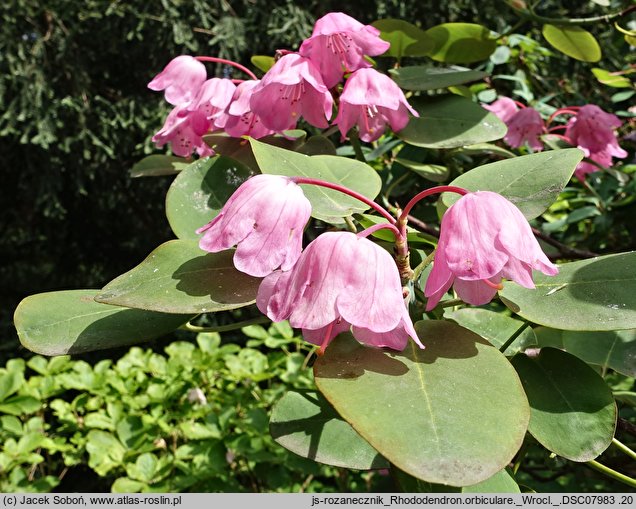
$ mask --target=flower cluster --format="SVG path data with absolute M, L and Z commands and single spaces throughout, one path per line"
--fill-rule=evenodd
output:
M 326 128 L 333 116 L 334 96 L 338 96 L 338 113 L 334 120 L 344 138 L 353 126 L 357 126 L 364 141 L 374 141 L 380 137 L 388 124 L 395 132 L 403 129 L 409 121 L 409 113 L 417 116 L 417 112 L 411 108 L 400 88 L 387 76 L 373 69 L 366 56 L 382 55 L 391 45 L 379 37 L 379 29 L 362 24 L 345 14 L 336 12 L 327 14 L 316 22 L 312 35 L 301 44 L 298 52 L 280 51 L 281 56 L 260 80 L 239 64 L 211 57 L 178 56 L 147 85 L 153 90 L 164 90 L 166 100 L 175 107 L 168 116 L 164 126 L 152 139 L 160 146 L 170 143 L 175 154 L 187 157 L 195 151 L 202 156 L 213 154 L 201 137 L 208 132 L 223 131 L 234 137 L 247 135 L 257 138 L 295 128 L 301 118 L 315 127 Z M 202 61 L 222 62 L 240 68 L 253 78 L 247 81 L 214 78 L 208 79 Z M 344 89 L 340 86 L 345 78 Z
M 346 232 L 330 232 L 322 234 L 302 251 L 302 232 L 311 212 L 311 206 L 300 187 L 292 178 L 263 174 L 250 178 L 238 188 L 215 219 L 197 231 L 202 234 L 199 246 L 206 251 L 216 252 L 238 245 L 233 260 L 237 269 L 253 276 L 265 277 L 260 286 L 257 299 L 258 308 L 274 321 L 288 320 L 293 327 L 302 329 L 305 340 L 321 346 L 321 352 L 335 336 L 350 329 L 357 340 L 370 345 L 403 350 L 410 337 L 421 346 L 404 303 L 399 273 L 391 255 L 361 234 Z
M 486 191 L 470 193 L 460 188 L 442 186 L 424 191 L 411 200 L 398 220 L 372 227 L 359 233 L 331 231 L 321 234 L 302 250 L 302 233 L 311 213 L 311 205 L 298 184 L 323 185 L 356 196 L 355 192 L 331 183 L 302 177 L 290 177 L 262 174 L 250 178 L 232 195 L 216 218 L 196 232 L 203 234 L 198 245 L 206 251 L 216 252 L 236 246 L 233 263 L 238 270 L 263 279 L 257 294 L 257 307 L 273 321 L 289 320 L 291 326 L 302 329 L 305 340 L 320 346 L 321 353 L 338 334 L 350 330 L 356 339 L 368 345 L 403 350 L 411 338 L 423 349 L 407 310 L 400 272 L 395 261 L 389 253 L 367 238 L 374 230 L 386 227 L 393 230 L 397 244 L 406 243 L 405 229 L 408 212 L 419 199 L 433 192 L 454 191 L 464 195 L 444 214 L 433 268 L 426 282 L 427 311 L 433 309 L 451 286 L 464 301 L 478 306 L 489 302 L 500 288 L 502 278 L 510 279 L 527 288 L 533 288 L 532 269 L 554 276 L 558 271 L 541 250 L 526 219 L 515 205 L 496 193 Z M 386 217 L 390 215 L 377 204 L 373 204 Z
M 511 147 L 518 148 L 527 143 L 532 150 L 539 151 L 543 149 L 543 144 L 539 137 L 544 133 L 564 129 L 564 134 L 559 136 L 570 144 L 581 149 L 589 160 L 595 162 L 583 161 L 578 165 L 574 173 L 579 180 L 585 179 L 586 174 L 599 171 L 600 167 L 611 167 L 613 163 L 613 158 L 625 158 L 628 153 L 619 146 L 614 130 L 621 127 L 622 123 L 616 115 L 604 111 L 596 105 L 590 104 L 580 107 L 569 107 L 557 109 L 548 121 L 548 125 L 557 115 L 568 114 L 572 115 L 565 126 L 557 126 L 547 130 L 546 125 L 538 112 L 534 109 L 523 105 L 507 97 L 500 97 L 491 104 L 483 104 L 482 106 L 496 115 L 507 125 L 508 131 L 503 140 Z

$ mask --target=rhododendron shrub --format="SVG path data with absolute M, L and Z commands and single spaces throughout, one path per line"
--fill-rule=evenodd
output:
M 589 182 L 573 181 L 629 155 L 620 145 L 621 119 L 595 105 L 553 106 L 528 99 L 523 103 L 505 95 L 487 105 L 446 90 L 476 80 L 471 69 L 394 65 L 404 56 L 454 63 L 440 48 L 406 52 L 408 36 L 394 20 L 382 20 L 375 28 L 336 11 L 318 19 L 311 36 L 295 48 L 279 50 L 270 68 L 263 73 L 215 56 L 178 56 L 147 84 L 174 107 L 152 141 L 181 158 L 154 156 L 155 173 L 176 175 L 166 198 L 166 215 L 176 238 L 156 248 L 143 262 L 91 294 L 66 292 L 29 297 L 16 310 L 16 323 L 25 347 L 55 355 L 128 344 L 133 330 L 136 340 L 150 339 L 179 328 L 197 332 L 237 330 L 260 322 L 295 328 L 313 351 L 310 357 L 291 361 L 312 368 L 319 399 L 290 391 L 272 409 L 270 428 L 277 442 L 300 455 L 330 464 L 358 469 L 392 468 L 399 479 L 414 478 L 446 487 L 516 485 L 507 465 L 523 465 L 523 443 L 538 443 L 550 453 L 577 462 L 593 461 L 613 442 L 617 409 L 609 386 L 590 364 L 633 377 L 633 363 L 583 355 L 578 340 L 601 342 L 622 333 L 627 355 L 635 354 L 632 332 L 636 327 L 635 253 L 610 253 L 590 258 L 545 233 L 542 224 L 558 230 L 555 205 L 567 184 L 595 193 Z M 223 77 L 208 76 L 207 61 L 225 66 Z M 462 33 L 449 24 L 442 28 L 452 39 Z M 52 311 L 43 322 L 38 318 L 45 302 Z M 351 438 L 343 449 L 341 432 Z M 322 426 L 333 419 L 337 427 Z

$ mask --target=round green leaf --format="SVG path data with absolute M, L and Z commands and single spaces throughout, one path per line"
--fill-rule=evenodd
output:
M 458 152 L 470 155 L 473 154 L 490 154 L 499 156 L 506 159 L 517 157 L 514 153 L 506 149 L 495 144 L 487 143 L 480 143 L 472 145 L 466 146 L 458 150 Z
M 462 490 L 463 493 L 520 493 L 520 488 L 508 471 L 504 469 L 482 482 L 471 486 L 464 487 Z
M 363 346 L 347 334 L 340 335 L 316 362 L 314 372 L 317 387 L 344 419 L 384 457 L 406 473 L 428 482 L 459 486 L 471 485 L 487 479 L 506 466 L 520 446 L 526 431 L 529 411 L 526 398 L 516 374 L 504 356 L 474 333 L 448 321 L 424 321 L 416 323 L 416 331 L 427 348 L 420 350 L 412 341 L 403 352 L 384 351 Z
M 504 288 L 500 293 L 501 300 L 514 312 L 534 323 L 558 329 L 580 331 L 607 331 L 636 328 L 636 251 L 599 257 L 560 265 L 558 275 L 550 277 L 535 271 L 535 281 L 536 289 L 527 289 L 509 281 L 504 284 Z
M 431 90 L 445 88 L 479 80 L 489 75 L 487 72 L 480 71 L 476 71 L 456 66 L 447 68 L 437 68 L 425 66 L 411 66 L 409 67 L 401 67 L 397 69 L 390 69 L 390 73 L 398 85 L 403 89 L 416 91 Z
M 196 233 L 197 229 L 203 226 L 215 218 L 229 198 L 238 187 L 254 173 L 246 166 L 228 157 L 220 156 L 212 158 L 201 159 L 190 165 L 176 177 L 169 189 L 166 198 L 166 214 L 171 227 L 177 237 L 183 239 L 194 239 L 199 237 Z
M 311 391 L 305 392 L 289 391 L 274 406 L 270 420 L 270 432 L 276 442 L 295 453 L 318 462 L 335 466 L 364 470 L 389 467 L 389 463 L 372 447 L 354 431 L 352 427 L 339 416 L 320 393 Z
M 636 378 L 636 330 L 602 331 L 565 331 L 541 327 L 537 327 L 535 331 L 538 343 L 540 347 L 550 346 L 564 350 L 572 354 L 590 364 L 597 365 L 605 370 L 612 369 L 629 377 Z
M 452 181 L 450 185 L 462 187 L 470 191 L 494 191 L 504 196 L 518 207 L 527 219 L 532 219 L 542 214 L 556 199 L 561 191 L 569 181 L 577 165 L 583 159 L 583 152 L 577 148 L 549 151 L 518 157 L 508 160 L 491 163 L 472 169 Z M 444 193 L 441 200 L 445 206 L 449 207 L 460 198 L 456 193 Z
M 541 444 L 549 450 L 567 459 L 580 462 L 592 460 L 602 453 L 611 443 L 614 434 L 617 412 L 612 392 L 599 375 L 582 361 L 566 352 L 551 348 L 542 348 L 538 357 L 533 358 L 520 354 L 513 358 L 512 362 L 520 377 L 530 403 L 531 415 L 528 430 Z
M 319 155 L 309 156 L 269 145 L 256 140 L 250 139 L 253 152 L 262 173 L 290 176 L 299 176 L 323 180 L 342 185 L 372 199 L 377 196 L 381 188 L 381 180 L 376 171 L 366 164 L 356 160 L 332 155 Z M 341 223 L 343 218 L 367 210 L 368 206 L 356 199 L 337 191 L 313 185 L 302 185 L 303 191 L 311 203 L 312 207 L 312 216 L 323 221 L 335 223 Z
M 507 133 L 506 125 L 493 114 L 472 101 L 460 96 L 452 94 L 428 98 L 420 97 L 412 100 L 411 103 L 421 116 L 412 118 L 407 126 L 397 134 L 402 139 L 412 145 L 429 148 L 453 148 L 500 139 Z
M 397 19 L 380 19 L 371 24 L 380 31 L 380 38 L 390 43 L 390 48 L 381 56 L 391 56 L 399 59 L 405 56 L 418 57 L 428 55 L 434 46 L 434 42 L 427 33 L 416 26 L 406 21 Z
M 393 162 L 405 167 L 426 179 L 435 182 L 445 182 L 448 178 L 450 174 L 450 170 L 445 166 L 435 164 L 421 163 L 397 157 Z
M 623 75 L 610 73 L 609 71 L 599 68 L 593 68 L 592 72 L 599 82 L 610 87 L 617 88 L 631 88 L 632 84 L 629 78 Z
M 149 340 L 173 331 L 191 318 L 193 314 L 168 314 L 124 308 L 95 302 L 94 297 L 100 290 L 71 290 L 38 294 L 27 297 L 18 306 L 15 312 L 14 321 L 22 345 L 34 352 L 47 355 L 73 354 L 100 349 L 119 347 Z
M 496 40 L 491 38 L 489 29 L 481 25 L 469 23 L 446 23 L 429 28 L 426 32 L 436 43 L 430 54 L 431 59 L 448 63 L 470 63 L 487 59 L 495 50 L 497 46 Z
M 525 323 L 523 322 L 502 314 L 485 309 L 477 308 L 465 308 L 454 311 L 445 310 L 444 317 L 454 321 L 460 325 L 476 333 L 488 341 L 496 347 L 499 348 Z M 516 338 L 513 344 L 508 347 L 504 353 L 508 355 L 512 355 L 529 346 L 537 344 L 537 340 L 533 330 L 528 327 Z
M 270 56 L 264 55 L 253 55 L 250 60 L 253 65 L 263 72 L 267 72 L 273 66 L 275 62 L 275 58 Z
M 183 158 L 172 156 L 162 155 L 156 154 L 158 155 L 151 155 L 144 158 L 133 166 L 129 173 L 132 178 L 138 177 L 159 176 L 176 174 L 183 169 L 188 166 L 188 162 Z
M 557 50 L 577 60 L 588 62 L 598 62 L 601 58 L 601 49 L 595 37 L 588 31 L 578 26 L 559 26 L 544 24 L 542 31 L 543 35 L 548 42 Z
M 103 303 L 170 313 L 195 313 L 214 312 L 242 307 L 253 303 L 261 280 L 238 271 L 233 264 L 233 249 L 215 253 L 207 253 L 198 247 L 198 242 L 194 240 L 173 240 L 160 245 L 140 264 L 107 284 L 95 299 Z

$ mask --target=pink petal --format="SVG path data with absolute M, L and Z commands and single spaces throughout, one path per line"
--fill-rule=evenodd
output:
M 476 306 L 487 304 L 497 294 L 497 290 L 487 284 L 482 280 L 465 280 L 457 278 L 454 282 L 453 287 L 457 294 L 463 301 Z M 499 283 L 501 278 L 498 274 L 496 277 L 490 278 L 495 283 Z

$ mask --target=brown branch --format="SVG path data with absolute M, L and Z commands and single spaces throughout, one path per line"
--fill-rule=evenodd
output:
M 599 254 L 589 251 L 570 247 L 554 239 L 536 228 L 533 227 L 532 230 L 535 236 L 552 246 L 558 249 L 561 256 L 565 257 L 586 259 L 587 258 L 593 258 L 599 256 Z
M 408 215 L 408 223 L 412 226 L 419 231 L 423 232 L 436 237 L 439 237 L 439 229 L 424 222 L 411 215 Z

